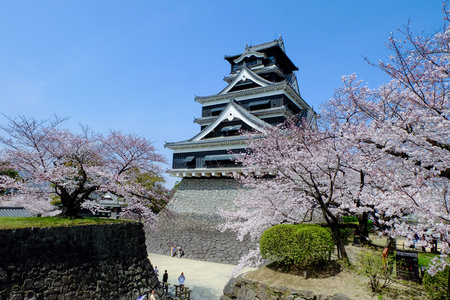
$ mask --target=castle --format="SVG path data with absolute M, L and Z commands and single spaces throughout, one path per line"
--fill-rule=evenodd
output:
M 287 56 L 282 38 L 255 46 L 246 46 L 243 53 L 224 57 L 230 64 L 230 74 L 224 78 L 227 85 L 220 93 L 209 96 L 195 97 L 195 101 L 202 105 L 202 116 L 193 121 L 200 125 L 200 132 L 190 139 L 183 141 L 166 143 L 165 147 L 174 151 L 172 167 L 169 171 L 171 175 L 182 178 L 178 190 L 164 211 L 159 216 L 158 231 L 150 232 L 152 245 L 148 245 L 149 251 L 155 253 L 166 254 L 171 245 L 180 245 L 185 249 L 186 257 L 222 263 L 236 263 L 240 256 L 250 248 L 250 241 L 237 242 L 234 232 L 220 232 L 214 227 L 222 221 L 217 214 L 218 208 L 233 209 L 233 203 L 239 184 L 232 176 L 236 173 L 242 172 L 242 167 L 233 162 L 233 153 L 240 153 L 246 150 L 246 141 L 240 132 L 247 131 L 256 131 L 264 133 L 264 129 L 282 123 L 288 119 L 296 117 L 314 125 L 316 121 L 316 112 L 301 98 L 295 73 L 298 69 Z

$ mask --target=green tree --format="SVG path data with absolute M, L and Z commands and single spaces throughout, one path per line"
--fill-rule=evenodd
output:
M 144 192 L 135 195 L 140 197 L 144 204 L 150 208 L 154 213 L 158 213 L 160 211 L 166 206 L 170 198 L 170 191 L 164 186 L 165 182 L 164 178 L 156 173 L 148 172 L 142 172 L 137 169 L 134 169 L 129 172 L 132 172 L 134 176 L 132 176 L 134 183 L 138 184 L 144 188 Z M 145 192 L 147 189 L 148 193 Z
M 1 161 L 0 164 L 0 176 L 3 175 L 5 175 L 9 177 L 14 179 L 18 179 L 19 177 L 19 172 L 18 172 L 12 168 L 9 162 L 5 161 Z M 8 193 L 9 189 L 0 189 L 0 196 Z

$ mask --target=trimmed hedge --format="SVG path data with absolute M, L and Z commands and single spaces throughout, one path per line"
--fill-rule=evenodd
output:
M 266 230 L 262 235 L 260 241 L 260 249 L 262 257 L 288 265 L 296 265 L 300 267 L 309 267 L 323 263 L 329 260 L 331 253 L 334 249 L 334 243 L 329 230 L 320 226 L 312 224 L 303 224 L 297 225 L 284 224 L 277 225 Z

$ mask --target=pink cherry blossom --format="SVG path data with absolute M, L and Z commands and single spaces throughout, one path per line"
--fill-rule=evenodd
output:
M 156 189 L 150 190 L 142 186 L 135 181 L 135 176 L 140 172 L 147 172 L 158 175 L 162 172 L 161 163 L 165 163 L 164 157 L 158 154 L 152 144 L 145 139 L 136 135 L 112 131 L 107 137 L 96 133 L 84 126 L 80 134 L 75 134 L 65 129 L 60 129 L 58 125 L 65 120 L 56 117 L 54 121 L 38 121 L 32 118 L 21 117 L 17 119 L 8 118 L 9 123 L 1 127 L 5 134 L 0 139 L 5 147 L 1 153 L 1 160 L 9 162 L 9 166 L 20 173 L 20 179 L 15 179 L 5 176 L 1 178 L 0 187 L 11 189 L 16 192 L 4 196 L 0 201 L 3 205 L 19 204 L 34 212 L 47 213 L 53 209 L 49 202 L 52 195 L 60 197 L 62 204 L 62 215 L 70 217 L 77 216 L 78 210 L 83 204 L 94 208 L 92 201 L 106 192 L 113 193 L 128 203 L 126 210 L 140 213 L 147 220 L 151 220 L 155 217 L 151 209 L 156 202 L 147 199 L 160 199 L 165 197 L 164 193 L 159 193 Z

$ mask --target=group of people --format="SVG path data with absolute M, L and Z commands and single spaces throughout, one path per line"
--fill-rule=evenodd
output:
M 410 245 L 409 247 L 412 248 L 416 248 L 416 244 L 420 244 L 420 246 L 423 252 L 427 252 L 427 248 L 430 248 L 430 252 L 435 254 L 439 253 L 438 246 L 438 239 L 436 238 L 432 238 L 430 242 L 425 236 L 419 236 L 416 232 L 412 240 L 408 236 L 407 241 Z M 446 241 L 444 241 L 443 244 L 446 245 Z
M 176 246 L 171 246 L 170 254 L 172 258 L 173 257 L 177 254 L 180 259 L 183 254 L 183 251 L 181 246 L 175 247 Z
M 183 254 L 184 254 L 181 246 L 175 247 L 176 246 L 171 246 L 170 253 L 171 257 L 173 257 L 177 254 L 180 259 Z M 165 270 L 162 279 L 166 293 L 168 293 L 168 272 L 169 271 Z M 179 286 L 184 286 L 185 281 L 185 277 L 183 272 L 181 272 L 181 274 L 178 278 L 178 282 Z M 153 289 L 150 295 L 149 300 L 155 300 L 158 298 L 157 297 L 154 290 Z M 154 268 L 154 272 L 158 277 L 159 275 L 159 271 L 156 265 Z
M 165 286 L 166 293 L 168 293 L 168 272 L 166 269 L 165 271 L 162 278 L 162 282 L 164 283 L 164 288 Z M 178 278 L 178 282 L 180 286 L 184 286 L 185 281 L 185 277 L 183 272 L 181 272 L 181 274 Z M 152 290 L 149 300 L 156 300 L 155 292 Z M 156 265 L 154 268 L 154 272 L 158 277 L 159 275 L 159 271 Z

